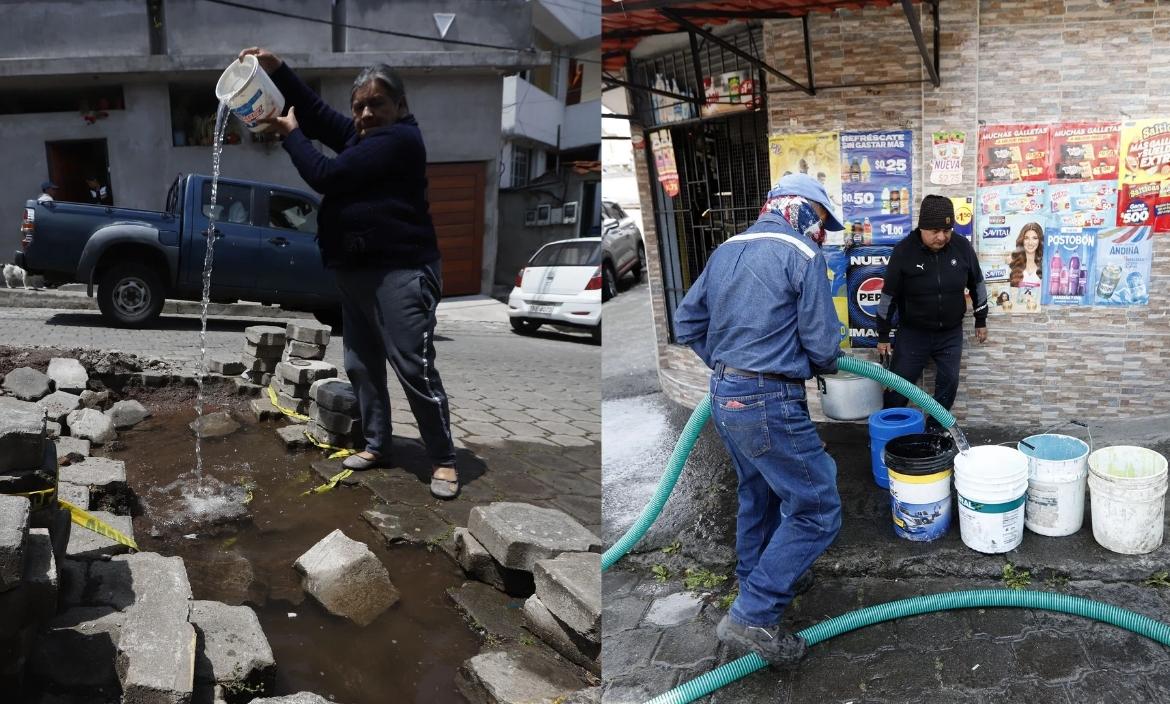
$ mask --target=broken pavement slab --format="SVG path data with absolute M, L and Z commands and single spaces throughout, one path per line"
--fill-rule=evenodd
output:
M 20 471 L 40 468 L 44 453 L 44 425 L 43 416 L 36 410 L 5 409 L 0 414 L 0 474 L 12 471 Z
M 204 414 L 187 426 L 200 438 L 206 438 L 226 436 L 239 430 L 240 424 L 232 418 L 230 411 L 219 411 L 208 414 Z
M 129 547 L 95 532 L 77 526 L 70 531 L 66 554 L 69 559 L 86 560 L 100 560 L 116 555 L 121 555 L 129 551 Z M 118 531 L 132 538 L 134 533 L 131 516 L 120 516 L 102 511 L 91 511 L 91 515 Z
M 365 544 L 349 538 L 338 528 L 325 537 L 295 561 L 294 566 L 303 576 L 302 583 L 304 589 L 332 614 L 348 618 L 361 626 L 367 626 L 399 599 L 399 592 L 391 582 L 384 566 Z
M 574 665 L 560 661 L 533 648 L 522 646 L 514 646 L 507 649 L 483 653 L 470 659 L 461 666 L 456 677 L 457 688 L 473 704 L 496 704 L 508 702 L 532 702 L 549 703 L 568 696 L 591 685 L 582 671 Z
M 123 400 L 116 403 L 106 412 L 112 419 L 116 429 L 126 429 L 131 428 L 151 416 L 151 412 L 137 400 Z
M 593 553 L 565 553 L 553 559 L 537 561 L 534 572 L 536 594 L 547 609 L 563 623 L 591 641 L 600 642 L 601 634 L 601 572 L 600 555 Z
M 322 361 L 299 360 L 278 363 L 276 370 L 277 376 L 289 383 L 299 385 L 310 384 L 321 379 L 337 377 L 338 372 L 336 366 Z
M 601 675 L 600 652 L 600 644 L 586 639 L 558 620 L 544 605 L 535 594 L 524 601 L 523 614 L 526 627 L 547 644 L 567 659 L 597 675 Z
M 308 439 L 304 436 L 305 425 L 293 424 L 291 425 L 283 426 L 276 429 L 276 433 L 284 443 L 287 449 L 292 449 L 307 448 L 312 446 Z
M 418 545 L 432 545 L 450 538 L 454 529 L 441 518 L 427 508 L 402 504 L 396 504 L 368 510 L 362 513 L 363 519 L 373 527 L 383 537 L 387 544 L 404 543 Z
M 270 692 L 275 684 L 276 664 L 272 650 L 254 611 L 246 606 L 229 606 L 217 601 L 191 601 L 190 622 L 195 626 L 199 639 L 196 660 L 196 677 L 198 681 L 223 685 L 228 691 L 256 693 Z
M 82 461 L 59 467 L 59 490 L 73 494 L 69 486 L 85 487 L 88 491 L 85 505 L 70 501 L 81 508 L 92 508 L 119 514 L 129 513 L 134 503 L 134 496 L 127 482 L 127 476 L 124 462 L 102 457 L 89 457 Z M 61 496 L 69 501 L 69 497 Z
M 22 401 L 36 401 L 51 393 L 54 389 L 53 381 L 46 375 L 38 370 L 28 367 L 19 367 L 9 372 L 4 378 L 1 387 Z
M 554 557 L 565 552 L 599 552 L 602 546 L 599 538 L 575 520 L 563 512 L 522 503 L 500 502 L 473 508 L 469 516 L 468 531 L 505 567 L 532 572 L 537 561 Z
M 124 563 L 130 571 L 134 601 L 127 610 L 117 648 L 116 667 L 123 690 L 123 702 L 150 704 L 188 704 L 193 690 L 195 665 L 196 633 L 189 620 L 192 593 L 182 558 L 166 557 L 153 553 L 137 553 L 111 560 Z
M 447 594 L 476 630 L 480 631 L 491 641 L 506 640 L 520 642 L 531 634 L 525 629 L 521 611 L 524 601 L 512 598 L 481 582 L 470 581 L 457 588 L 447 588 Z
M 263 421 L 277 419 L 283 417 L 283 413 L 273 404 L 268 396 L 265 394 L 260 397 L 249 401 L 249 407 L 258 421 Z
M 65 436 L 56 439 L 56 455 L 59 459 L 73 453 L 89 457 L 91 449 L 91 442 L 85 439 Z
M 71 358 L 51 358 L 47 368 L 47 376 L 54 382 L 56 390 L 77 394 L 87 389 L 89 378 L 88 372 L 79 360 Z
M 286 341 L 286 333 L 284 328 L 273 326 L 263 326 L 253 326 L 245 328 L 245 334 L 246 342 L 258 347 L 278 347 L 283 348 Z
M 0 592 L 14 587 L 22 580 L 26 540 L 29 528 L 30 501 L 24 497 L 0 495 Z
M 60 423 L 65 421 L 69 413 L 82 408 L 81 397 L 72 393 L 58 390 L 40 399 L 35 404 L 43 409 L 50 420 Z
M 29 660 L 29 672 L 33 680 L 58 690 L 91 693 L 95 690 L 115 690 L 119 686 L 115 666 L 117 646 L 125 616 L 122 612 L 109 607 L 77 607 L 66 610 L 52 619 L 38 639 Z
M 69 428 L 71 436 L 87 439 L 94 445 L 101 445 L 116 438 L 116 432 L 112 418 L 100 411 L 93 409 L 85 408 L 68 413 L 66 417 L 66 423 Z
M 331 336 L 331 327 L 320 323 L 298 321 L 288 323 L 285 328 L 286 338 L 290 341 L 297 341 L 323 347 L 329 343 Z

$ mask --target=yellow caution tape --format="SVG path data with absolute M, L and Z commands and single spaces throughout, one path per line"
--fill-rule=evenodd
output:
M 336 487 L 338 483 L 347 478 L 353 474 L 353 470 L 345 469 L 343 471 L 333 476 L 324 484 L 301 493 L 303 497 L 311 494 L 319 494 L 330 490 Z
M 14 496 L 22 496 L 28 498 L 31 504 L 30 510 L 35 511 L 53 505 L 55 496 L 57 490 L 55 487 L 47 489 L 25 492 L 8 494 Z
M 277 398 L 275 390 L 269 385 L 266 389 L 272 405 L 275 407 L 285 415 L 292 418 L 306 421 L 311 420 L 308 416 L 298 413 L 291 409 L 281 406 Z
M 319 448 L 329 450 L 334 450 L 336 451 L 329 455 L 328 459 L 335 459 L 347 457 L 356 453 L 358 451 L 353 449 L 341 448 L 327 444 L 318 440 L 306 429 L 303 433 L 310 443 Z
M 59 504 L 70 512 L 72 522 L 96 533 L 129 547 L 135 551 L 140 550 L 134 540 L 95 517 L 79 507 L 63 500 L 58 500 Z

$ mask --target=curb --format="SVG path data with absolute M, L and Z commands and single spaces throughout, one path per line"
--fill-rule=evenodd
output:
M 84 292 L 60 291 L 41 289 L 0 289 L 0 308 L 45 308 L 79 310 L 98 310 L 97 299 L 88 297 Z M 259 304 L 241 303 L 230 304 L 210 303 L 208 307 L 208 315 L 215 316 L 265 318 L 291 318 L 295 319 L 312 318 L 312 314 L 306 312 L 285 310 L 279 307 Z M 161 314 L 179 314 L 200 315 L 202 306 L 199 302 L 174 300 L 167 299 Z

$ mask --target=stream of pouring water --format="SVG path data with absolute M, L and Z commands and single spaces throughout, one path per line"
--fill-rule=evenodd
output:
M 220 102 L 218 109 L 213 140 L 213 169 L 207 230 L 205 234 L 206 244 L 202 281 L 202 292 L 200 322 L 200 356 L 196 377 L 197 395 L 195 408 L 197 413 L 195 446 L 196 464 L 196 477 L 202 477 L 202 454 L 201 441 L 203 410 L 203 378 L 206 373 L 206 339 L 207 317 L 213 261 L 213 253 L 216 237 L 214 233 L 218 182 L 223 138 L 229 113 L 228 104 Z

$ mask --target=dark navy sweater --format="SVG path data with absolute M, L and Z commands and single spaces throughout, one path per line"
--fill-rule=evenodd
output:
M 299 127 L 285 138 L 283 145 L 305 183 L 323 196 L 318 222 L 318 242 L 325 265 L 332 268 L 413 267 L 429 264 L 440 258 L 427 198 L 426 155 L 421 130 L 411 114 L 390 125 L 371 130 L 360 138 L 351 118 L 331 108 L 285 64 L 270 76 L 289 104 L 295 108 Z M 335 158 L 326 157 L 312 145 L 315 138 L 338 154 Z

